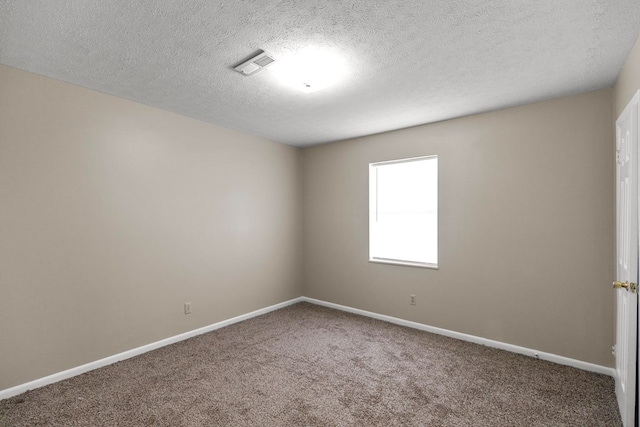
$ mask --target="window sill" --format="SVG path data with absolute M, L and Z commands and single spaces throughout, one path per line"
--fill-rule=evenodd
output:
M 376 263 L 397 265 L 413 267 L 421 268 L 432 269 L 438 270 L 439 268 L 438 264 L 424 263 L 407 261 L 390 259 L 378 258 L 370 258 L 368 262 Z

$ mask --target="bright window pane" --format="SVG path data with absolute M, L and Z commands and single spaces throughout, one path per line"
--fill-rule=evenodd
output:
M 428 157 L 370 164 L 370 260 L 375 261 L 405 263 L 436 267 L 438 262 L 437 247 L 437 234 L 438 224 L 437 217 L 438 185 L 437 156 Z

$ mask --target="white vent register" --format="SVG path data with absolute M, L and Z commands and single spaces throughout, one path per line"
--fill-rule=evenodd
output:
M 249 76 L 255 74 L 274 62 L 275 60 L 272 55 L 264 51 L 260 53 L 246 61 L 236 66 L 233 69 L 246 76 Z

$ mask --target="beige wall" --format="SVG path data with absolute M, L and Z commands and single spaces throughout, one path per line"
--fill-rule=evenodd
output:
M 304 259 L 305 295 L 315 298 L 612 367 L 611 345 L 614 341 L 613 293 L 608 285 L 614 274 L 614 164 L 612 146 L 612 91 L 602 91 L 305 149 L 303 153 L 304 171 Z M 439 264 L 440 270 L 368 263 L 368 164 L 372 162 L 434 154 L 439 156 Z M 409 294 L 417 294 L 417 305 L 409 306 Z
M 615 117 L 618 117 L 622 112 L 635 93 L 640 89 L 640 37 L 636 42 L 629 55 L 621 73 L 618 78 L 614 88 L 614 109 Z
M 640 40 L 635 45 L 613 91 L 608 90 L 306 149 L 300 150 L 0 65 L 0 280 L 0 390 L 304 294 L 308 296 L 612 367 L 613 296 L 607 285 L 613 276 L 614 218 L 612 122 L 640 86 Z M 367 167 L 370 162 L 429 154 L 440 155 L 440 271 L 367 263 Z M 193 314 L 182 315 L 182 303 L 192 301 Z M 418 305 L 408 305 L 408 294 L 417 294 Z
M 6 67 L 0 68 L 0 390 L 295 297 L 301 296 L 301 156 L 299 150 L 131 102 Z M 183 315 L 183 302 L 193 302 L 193 314 Z

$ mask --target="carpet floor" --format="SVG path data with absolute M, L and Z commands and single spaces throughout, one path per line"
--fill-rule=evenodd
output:
M 35 390 L 0 401 L 0 426 L 407 426 L 620 426 L 612 378 L 588 372 L 306 303 L 300 303 Z

